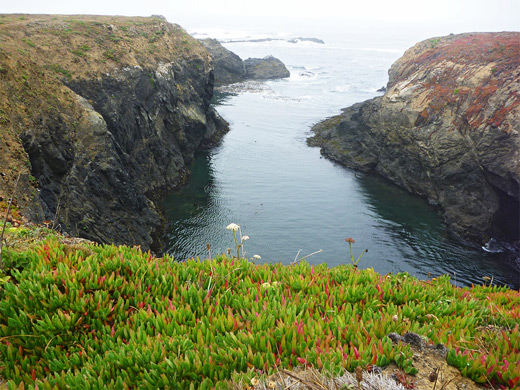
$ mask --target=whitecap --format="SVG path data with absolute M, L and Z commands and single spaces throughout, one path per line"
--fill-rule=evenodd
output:
M 500 253 L 504 252 L 504 249 L 502 245 L 495 240 L 497 239 L 491 238 L 485 245 L 481 247 L 483 250 L 489 253 Z

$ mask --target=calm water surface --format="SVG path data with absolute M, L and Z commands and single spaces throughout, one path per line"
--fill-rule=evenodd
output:
M 291 71 L 290 79 L 262 82 L 253 82 L 219 93 L 215 103 L 220 114 L 229 121 L 231 130 L 216 149 L 198 155 L 191 169 L 191 179 L 186 187 L 170 195 L 164 203 L 169 223 L 166 251 L 179 260 L 197 256 L 207 258 L 207 243 L 211 244 L 212 254 L 226 252 L 233 244 L 232 233 L 224 228 L 230 223 L 237 223 L 250 238 L 245 244 L 246 256 L 261 255 L 263 262 L 280 262 L 285 264 L 321 249 L 323 251 L 308 258 L 309 263 L 326 263 L 331 266 L 349 263 L 348 246 L 343 239 L 353 236 L 355 256 L 368 249 L 358 265 L 362 268 L 372 267 L 380 273 L 408 272 L 420 278 L 448 273 L 458 285 L 482 284 L 484 276 L 493 277 L 496 282 L 520 288 L 519 274 L 509 265 L 498 265 L 497 256 L 462 244 L 448 235 L 437 212 L 423 200 L 379 178 L 357 174 L 321 157 L 318 149 L 305 145 L 312 124 L 339 112 L 342 107 L 377 96 L 376 90 L 387 83 L 387 70 L 409 44 L 397 40 L 374 43 L 368 39 L 364 42 L 347 39 L 343 41 L 326 41 L 326 45 L 277 42 L 261 43 L 229 43 L 225 46 L 242 57 L 261 57 L 271 54 L 281 59 Z

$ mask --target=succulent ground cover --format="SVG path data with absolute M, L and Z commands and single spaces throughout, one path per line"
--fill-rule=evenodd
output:
M 520 94 L 513 81 L 518 74 L 518 59 L 520 55 L 520 35 L 516 33 L 475 34 L 469 33 L 428 40 L 418 44 L 412 50 L 420 51 L 420 55 L 404 56 L 398 61 L 401 65 L 401 72 L 395 76 L 397 82 L 409 80 L 407 86 L 413 85 L 424 94 L 424 99 L 428 104 L 421 113 L 417 125 L 429 120 L 434 121 L 437 114 L 442 112 L 446 107 L 458 114 L 453 121 L 454 127 L 468 131 L 487 126 L 510 134 L 514 129 L 506 120 L 509 113 L 514 111 L 520 104 Z M 418 69 L 435 69 L 423 80 L 418 81 L 415 77 L 410 78 Z M 506 92 L 496 93 L 502 90 Z
M 422 282 L 406 274 L 380 275 L 370 269 L 359 269 L 350 265 L 329 268 L 325 265 L 314 266 L 304 263 L 287 266 L 274 263 L 258 265 L 249 260 L 220 255 L 211 260 L 178 262 L 167 256 L 158 258 L 137 248 L 96 245 L 88 242 L 72 242 L 43 228 L 22 226 L 7 229 L 9 248 L 4 248 L 4 277 L 0 290 L 0 375 L 6 379 L 8 388 L 45 389 L 57 388 L 114 389 L 137 388 L 228 388 L 232 382 L 251 386 L 253 381 L 277 372 L 303 366 L 338 375 L 360 366 L 365 370 L 394 363 L 405 373 L 415 374 L 411 345 L 402 342 L 394 343 L 388 335 L 392 332 L 401 335 L 411 332 L 424 336 L 427 344 L 443 343 L 448 349 L 447 361 L 475 382 L 513 389 L 520 384 L 520 292 L 497 286 L 454 287 L 447 276 Z

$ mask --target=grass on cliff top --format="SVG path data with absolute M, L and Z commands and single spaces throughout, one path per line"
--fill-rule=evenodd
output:
M 227 388 L 231 382 L 249 385 L 258 378 L 282 369 L 308 365 L 335 374 L 358 367 L 385 366 L 394 361 L 406 373 L 414 374 L 411 346 L 404 344 L 393 344 L 387 334 L 413 332 L 425 337 L 431 344 L 442 343 L 449 349 L 448 362 L 474 381 L 512 388 L 520 384 L 520 292 L 494 286 L 454 287 L 447 276 L 429 281 L 420 281 L 406 274 L 380 275 L 370 269 L 363 270 L 348 266 L 329 268 L 325 265 L 314 266 L 304 263 L 288 266 L 277 264 L 256 265 L 252 261 L 220 255 L 211 260 L 178 262 L 167 256 L 158 258 L 137 248 L 97 245 L 86 242 L 71 242 L 43 228 L 23 227 L 8 229 L 10 246 L 2 258 L 6 267 L 0 290 L 0 373 L 8 382 L 8 388 L 20 388 L 22 381 L 26 389 L 77 388 L 91 389 L 178 388 Z
M 173 61 L 202 59 L 205 63 L 209 60 L 205 49 L 181 27 L 158 17 L 138 17 L 79 15 L 54 15 L 0 14 L 0 47 L 2 52 L 23 62 L 38 64 L 61 79 L 68 80 L 80 77 L 99 77 L 102 73 L 112 71 L 114 67 L 133 66 L 154 67 L 161 62 L 169 63 Z
M 209 57 L 202 45 L 178 25 L 171 24 L 158 17 L 133 17 L 111 16 L 0 14 L 0 175 L 0 201 L 12 193 L 18 174 L 21 173 L 20 187 L 27 196 L 18 200 L 22 209 L 36 201 L 37 194 L 30 180 L 31 165 L 20 139 L 20 134 L 27 132 L 47 131 L 49 122 L 67 128 L 73 144 L 82 110 L 74 94 L 66 84 L 80 79 L 97 80 L 109 73 L 113 76 L 125 68 L 139 66 L 144 69 L 150 69 L 150 83 L 155 83 L 153 74 L 159 63 L 178 63 L 181 68 L 187 64 L 196 69 L 208 69 Z

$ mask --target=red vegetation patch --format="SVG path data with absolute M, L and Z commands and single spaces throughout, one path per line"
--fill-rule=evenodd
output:
M 518 84 L 520 71 L 520 33 L 483 33 L 481 34 L 466 34 L 438 39 L 427 42 L 431 47 L 419 55 L 404 61 L 401 65 L 402 72 L 396 77 L 396 82 L 408 79 L 411 73 L 428 72 L 433 71 L 437 73 L 421 84 L 421 91 L 427 91 L 428 107 L 422 114 L 421 122 L 433 116 L 447 106 L 455 110 L 457 118 L 453 124 L 458 127 L 473 129 L 483 126 L 501 127 L 501 131 L 510 132 L 509 126 L 503 123 L 508 114 L 520 104 L 520 94 L 518 88 L 513 85 Z M 488 76 L 483 78 L 480 85 L 473 89 L 464 86 L 464 82 L 490 64 L 494 64 Z M 499 89 L 503 91 L 501 96 L 490 105 L 490 100 Z

